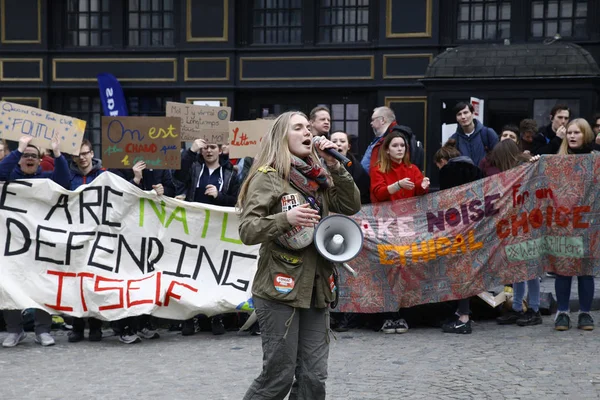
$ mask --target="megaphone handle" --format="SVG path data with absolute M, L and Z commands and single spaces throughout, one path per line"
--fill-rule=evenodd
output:
M 346 263 L 341 263 L 340 265 L 350 273 L 356 278 L 358 275 L 358 273 Z

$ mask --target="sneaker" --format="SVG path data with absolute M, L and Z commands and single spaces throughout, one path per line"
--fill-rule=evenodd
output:
M 45 332 L 40 334 L 36 334 L 35 337 L 34 341 L 39 344 L 45 347 L 54 345 L 55 341 L 53 337 L 48 333 Z
M 68 335 L 68 342 L 73 343 L 79 342 L 83 340 L 84 338 L 84 332 L 76 331 L 70 331 Z
M 90 330 L 88 337 L 88 340 L 92 342 L 98 342 L 102 340 L 103 334 L 101 330 L 99 329 L 97 330 Z
M 565 331 L 570 329 L 571 325 L 570 322 L 570 318 L 568 314 L 564 312 L 560 312 L 556 315 L 555 322 L 555 330 L 561 331 Z
M 528 309 L 523 315 L 523 316 L 518 319 L 517 318 L 516 324 L 519 326 L 530 326 L 542 324 L 542 318 L 540 313 L 538 310 L 537 312 L 532 309 Z
M 381 329 L 380 329 L 382 332 L 387 334 L 396 333 L 396 329 L 397 327 L 396 322 L 392 320 L 386 320 L 383 325 Z
M 194 335 L 196 331 L 195 329 L 195 325 L 194 318 L 191 319 L 187 320 L 186 320 L 182 323 L 182 327 L 181 331 L 183 336 L 185 336 Z
M 441 327 L 444 333 L 468 334 L 472 334 L 472 324 L 471 320 L 467 321 L 468 322 L 463 322 L 458 319 Z
M 2 346 L 8 348 L 17 346 L 22 340 L 24 340 L 27 335 L 23 330 L 22 332 L 18 333 L 9 333 L 7 337 L 5 339 L 2 344 Z
M 408 324 L 407 323 L 404 319 L 401 319 L 394 321 L 396 325 L 395 333 L 400 334 L 408 332 L 409 328 Z
M 213 317 L 211 320 L 211 328 L 213 335 L 221 335 L 225 333 L 225 328 L 221 317 Z
M 252 325 L 252 326 L 250 330 L 251 332 L 251 336 L 260 336 L 261 334 L 261 333 L 258 321 Z
M 585 312 L 581 312 L 578 317 L 578 324 L 577 328 L 580 329 L 590 331 L 594 329 L 594 323 L 593 319 L 590 314 Z
M 525 314 L 521 311 L 516 311 L 511 309 L 511 310 L 506 313 L 500 317 L 496 318 L 496 322 L 501 325 L 504 325 L 515 324 L 518 320 L 523 318 Z
M 146 327 L 138 331 L 137 334 L 140 338 L 149 340 L 152 339 L 156 339 L 160 338 L 160 337 L 159 333 L 155 330 L 150 329 Z
M 128 344 L 140 343 L 141 341 L 140 337 L 138 335 L 130 333 L 122 333 L 120 336 L 119 340 L 123 343 Z
M 545 275 L 546 277 L 551 278 L 556 278 L 556 273 L 552 272 L 546 272 Z

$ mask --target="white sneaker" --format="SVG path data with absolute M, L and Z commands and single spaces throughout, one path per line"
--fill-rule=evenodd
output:
M 388 334 L 395 333 L 397 327 L 395 321 L 391 320 L 386 320 L 383 325 L 381 329 L 382 332 Z
M 51 346 L 55 344 L 55 341 L 53 337 L 48 333 L 44 332 L 45 333 L 37 334 L 35 336 L 35 342 L 42 345 L 43 346 Z
M 19 332 L 21 333 L 9 333 L 7 337 L 5 339 L 2 344 L 2 346 L 8 348 L 17 346 L 22 340 L 24 340 L 27 335 L 24 331 Z
M 395 321 L 394 322 L 396 326 L 395 333 L 401 334 L 404 333 L 408 332 L 409 328 L 407 323 L 404 319 L 400 319 Z
M 139 336 L 135 334 L 128 334 L 127 333 L 120 335 L 120 336 L 119 340 L 123 343 L 128 344 L 132 344 L 141 342 L 141 340 Z
M 143 328 L 143 329 L 138 331 L 137 334 L 140 338 L 145 339 L 156 339 L 160 338 L 160 337 L 159 333 L 155 330 L 154 330 L 147 328 Z

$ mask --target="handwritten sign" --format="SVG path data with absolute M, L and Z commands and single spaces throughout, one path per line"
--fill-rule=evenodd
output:
M 229 124 L 231 112 L 231 107 L 213 107 L 171 102 L 167 102 L 166 113 L 167 117 L 176 117 L 181 119 L 181 141 L 193 141 L 197 139 L 205 139 L 208 143 L 219 144 L 226 144 L 229 136 Z
M 180 119 L 172 117 L 102 117 L 102 155 L 103 165 L 108 168 L 132 168 L 134 164 L 140 161 L 146 162 L 148 168 L 157 169 L 179 169 L 181 164 L 180 141 Z
M 229 135 L 230 155 L 231 158 L 253 157 L 258 154 L 262 137 L 270 130 L 275 120 L 253 120 L 251 121 L 235 121 L 229 123 L 230 131 Z
M 34 139 L 30 142 L 38 147 L 51 148 L 51 140 L 56 135 L 60 141 L 59 148 L 61 152 L 78 156 L 85 131 L 86 123 L 85 121 L 32 107 L 4 101 L 0 101 L 0 139 L 17 141 L 24 135 L 30 136 Z

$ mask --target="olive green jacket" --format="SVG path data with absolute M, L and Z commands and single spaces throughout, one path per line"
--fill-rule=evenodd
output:
M 251 179 L 240 221 L 239 232 L 241 240 L 248 245 L 261 244 L 258 268 L 252 287 L 252 294 L 258 297 L 287 304 L 292 307 L 309 308 L 313 305 L 317 308 L 324 308 L 335 299 L 335 293 L 330 285 L 333 277 L 333 265 L 319 254 L 313 244 L 301 250 L 290 250 L 280 246 L 275 239 L 292 229 L 282 209 L 281 198 L 288 194 L 299 193 L 288 181 L 284 181 L 274 169 L 269 167 L 262 167 Z M 351 216 L 361 210 L 360 193 L 352 177 L 341 165 L 337 170 L 330 170 L 334 184 L 323 193 L 322 218 L 326 217 L 330 211 Z M 312 300 L 313 288 L 316 297 Z

